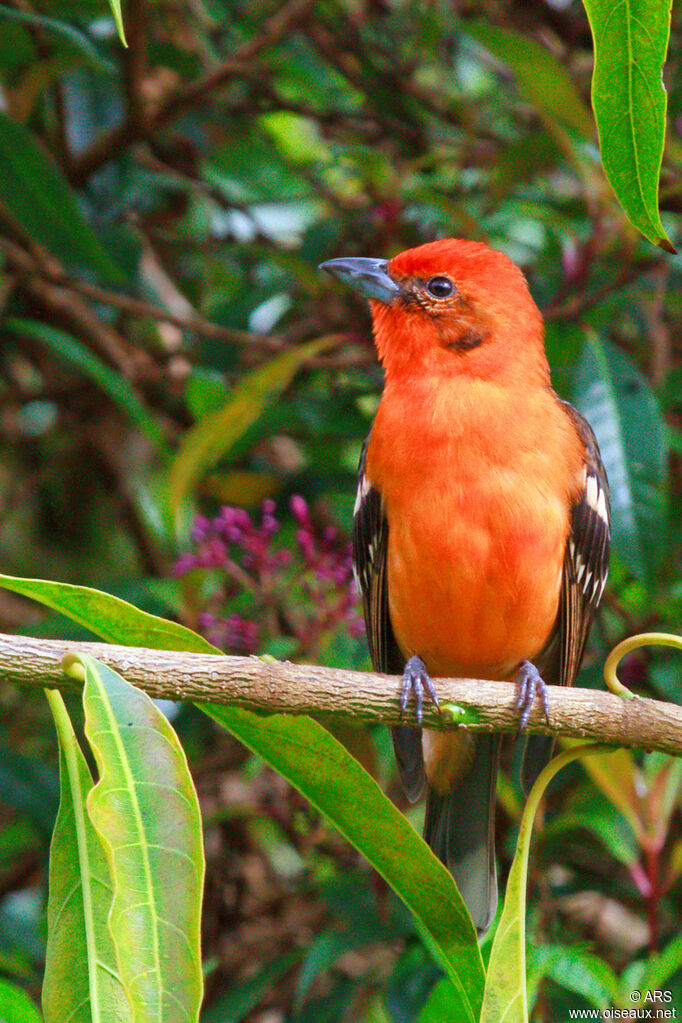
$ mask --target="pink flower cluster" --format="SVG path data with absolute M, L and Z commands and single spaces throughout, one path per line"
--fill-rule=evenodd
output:
M 180 556 L 174 568 L 176 577 L 198 569 L 218 574 L 219 586 L 199 616 L 199 628 L 217 647 L 239 653 L 254 653 L 276 628 L 296 639 L 302 653 L 307 652 L 322 636 L 342 624 L 354 636 L 361 635 L 364 628 L 358 606 L 359 598 L 353 577 L 351 546 L 333 525 L 317 528 L 304 498 L 296 494 L 291 500 L 291 512 L 296 525 L 296 553 L 276 545 L 282 526 L 275 516 L 275 503 L 271 499 L 263 502 L 258 523 L 244 509 L 224 506 L 212 519 L 200 516 L 195 519 L 191 534 L 192 550 Z M 251 617 L 245 617 L 226 607 L 246 590 L 254 597 Z M 304 597 L 303 606 L 290 606 L 297 587 Z
M 195 518 L 191 534 L 194 551 L 181 556 L 174 568 L 174 575 L 181 575 L 196 568 L 217 569 L 226 567 L 235 555 L 242 567 L 257 574 L 274 572 L 288 565 L 291 559 L 290 551 L 274 550 L 271 545 L 272 539 L 279 532 L 280 524 L 274 516 L 275 504 L 271 499 L 262 503 L 260 525 L 255 524 L 247 511 L 241 508 L 223 506 L 217 516 L 211 519 L 201 516 Z
M 309 572 L 308 578 L 304 580 L 304 587 L 318 606 L 328 603 L 333 618 L 345 621 L 351 634 L 357 637 L 364 633 L 364 624 L 358 609 L 359 596 L 353 573 L 352 552 L 351 543 L 341 541 L 338 529 L 331 525 L 326 527 L 320 536 L 316 530 L 306 502 L 300 495 L 293 495 L 290 506 L 293 516 L 298 525 L 296 540 L 302 559 Z

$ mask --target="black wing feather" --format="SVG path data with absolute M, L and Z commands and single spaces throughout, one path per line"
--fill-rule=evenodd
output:
M 573 685 L 581 663 L 592 620 L 607 578 L 610 546 L 610 506 L 608 482 L 595 436 L 587 420 L 568 402 L 560 402 L 584 441 L 586 455 L 583 487 L 570 512 L 570 530 L 565 551 L 557 621 L 544 652 L 538 662 L 544 680 L 551 684 Z M 528 793 L 539 773 L 553 755 L 556 740 L 550 736 L 528 736 L 521 769 L 523 790 Z
M 375 671 L 391 674 L 403 674 L 404 660 L 394 636 L 389 614 L 387 573 L 388 525 L 380 492 L 370 483 L 366 475 L 366 458 L 369 441 L 368 435 L 361 452 L 358 477 L 358 487 L 353 526 L 353 560 L 356 579 L 363 598 L 364 617 L 371 659 Z M 401 780 L 409 800 L 416 801 L 423 791 L 425 780 L 420 729 L 407 726 L 399 726 L 392 729 L 394 748 Z
M 562 403 L 579 432 L 585 445 L 586 457 L 583 486 L 579 499 L 571 508 L 570 531 L 565 554 L 559 609 L 560 684 L 572 686 L 581 663 L 591 623 L 607 578 L 610 546 L 610 498 L 608 482 L 595 436 L 586 419 L 568 403 Z

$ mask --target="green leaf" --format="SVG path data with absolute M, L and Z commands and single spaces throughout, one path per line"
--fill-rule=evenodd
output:
M 594 41 L 595 58 L 592 85 L 592 100 L 598 131 L 604 170 L 623 209 L 634 226 L 652 242 L 670 251 L 674 251 L 661 223 L 658 207 L 658 184 L 665 139 L 666 95 L 662 77 L 670 30 L 671 0 L 584 0 Z
M 666 533 L 667 503 L 667 480 L 665 434 L 662 418 L 649 384 L 628 356 L 606 340 L 592 334 L 587 339 L 576 372 L 574 387 L 574 401 L 595 431 L 611 488 L 613 550 L 637 579 L 651 586 L 667 548 L 661 539 Z
M 201 636 L 186 627 L 140 610 L 122 599 L 92 588 L 43 580 L 24 579 L 0 574 L 0 587 L 33 599 L 63 614 L 108 642 L 134 646 L 145 646 L 149 648 L 217 654 L 221 653 Z
M 259 1003 L 263 996 L 281 976 L 293 966 L 301 957 L 300 951 L 295 950 L 258 971 L 253 977 L 217 998 L 201 1015 L 201 1023 L 240 1023 Z
M 608 757 L 597 757 L 591 758 L 583 764 L 585 770 L 600 790 L 620 812 L 627 821 L 633 833 L 639 840 L 642 836 L 642 822 L 639 810 L 641 803 L 641 797 L 638 793 L 639 773 L 632 751 L 628 749 L 617 749 Z
M 448 978 L 443 978 L 434 985 L 425 1004 L 416 1018 L 415 1023 L 456 1023 L 457 1018 L 452 1011 L 456 1006 L 456 991 L 451 982 Z
M 108 366 L 79 341 L 59 329 L 38 321 L 9 317 L 4 323 L 5 327 L 15 334 L 37 339 L 96 383 L 128 416 L 153 443 L 158 448 L 169 457 L 171 453 L 159 424 L 144 406 L 127 380 Z
M 565 989 L 581 996 L 598 1009 L 607 1009 L 618 999 L 619 989 L 619 980 L 612 968 L 598 956 L 585 950 L 565 945 L 547 945 L 533 949 L 532 967 L 536 984 L 544 976 L 549 977 L 557 984 Z
M 40 1014 L 24 990 L 4 979 L 0 979 L 0 1023 L 42 1023 Z
M 355 933 L 348 929 L 338 931 L 326 931 L 314 938 L 306 952 L 305 958 L 297 979 L 295 1008 L 299 1008 L 303 1004 L 310 989 L 320 975 L 331 967 L 341 955 L 354 948 L 362 947 L 363 942 L 357 939 Z
M 194 369 L 188 378 L 185 390 L 185 401 L 190 412 L 195 419 L 199 419 L 209 412 L 215 411 L 225 405 L 229 392 L 225 382 L 224 375 L 214 370 L 199 367 Z
M 220 408 L 209 412 L 186 433 L 171 469 L 169 484 L 169 505 L 176 518 L 185 498 L 203 474 L 217 462 L 258 418 L 271 401 L 286 388 L 301 365 L 310 358 L 335 342 L 334 337 L 323 337 L 280 355 L 242 379 L 232 392 L 227 403 Z
M 463 24 L 464 31 L 475 39 L 491 53 L 507 65 L 517 78 L 523 94 L 531 104 L 565 127 L 572 128 L 584 137 L 592 137 L 593 124 L 590 112 L 583 102 L 570 76 L 561 63 L 547 50 L 525 35 L 473 19 Z
M 100 778 L 87 800 L 89 816 L 103 843 L 112 876 L 114 896 L 109 920 L 120 975 L 132 1006 L 135 1023 L 185 1023 L 198 1018 L 202 995 L 200 920 L 204 873 L 202 831 L 198 802 L 182 747 L 168 721 L 148 696 L 127 683 L 117 673 L 84 654 L 76 659 L 85 669 L 84 707 L 86 735 L 93 749 Z
M 445 968 L 458 992 L 460 1019 L 477 1021 L 483 985 L 483 968 L 473 926 L 452 878 L 405 819 L 381 791 L 374 780 L 321 725 L 309 719 L 276 715 L 266 719 L 245 711 L 199 705 L 298 787 L 373 864 L 413 912 L 429 948 Z M 120 599 L 85 587 L 0 576 L 0 585 L 52 606 L 110 642 L 164 649 L 218 652 L 199 636 L 178 625 L 140 611 Z
M 109 283 L 118 284 L 122 282 L 121 272 L 114 264 L 81 212 L 73 192 L 60 171 L 31 133 L 22 125 L 0 112 L 0 199 L 24 230 L 67 264 L 90 270 Z
M 58 733 L 60 757 L 61 801 L 50 850 L 49 891 L 47 914 L 48 936 L 42 998 L 45 1023 L 108 1023 L 111 1019 L 121 1023 L 134 1020 L 117 968 L 114 946 L 107 924 L 112 898 L 111 878 L 104 851 L 86 811 L 86 801 L 93 784 L 87 764 L 78 744 L 61 695 L 55 691 L 47 693 Z
M 483 987 L 483 966 L 473 925 L 452 877 L 404 817 L 383 793 L 375 781 L 329 732 L 313 720 L 282 715 L 263 718 L 235 708 L 200 705 L 205 711 L 298 788 L 368 860 L 412 911 L 427 946 L 448 975 L 453 991 L 452 1018 L 463 1021 L 478 1021 Z
M 14 750 L 3 742 L 0 746 L 0 799 L 9 806 L 16 808 L 19 812 L 26 815 L 47 837 L 52 833 L 58 806 L 58 790 L 57 777 L 52 767 L 42 763 L 34 757 L 25 756 Z
M 524 185 L 538 173 L 554 166 L 561 161 L 561 154 L 555 137 L 550 130 L 538 130 L 536 125 L 518 139 L 504 148 L 496 161 L 490 185 L 494 207 L 498 205 L 521 184 Z
M 122 10 L 121 0 L 108 0 L 113 13 L 119 37 L 122 44 L 127 48 L 127 43 L 125 33 Z
M 629 867 L 636 863 L 640 854 L 640 848 L 629 822 L 612 803 L 601 793 L 590 787 L 589 791 L 584 789 L 579 800 L 573 799 L 563 811 L 546 824 L 542 834 L 543 846 L 549 844 L 549 851 L 562 848 L 566 838 L 566 833 L 575 830 L 586 830 L 592 833 L 609 851 L 614 858 Z
M 43 15 L 16 9 L 0 4 L 0 18 L 12 22 L 33 26 L 52 36 L 56 36 L 61 41 L 65 41 L 84 58 L 84 62 L 97 71 L 112 74 L 116 72 L 115 65 L 105 58 L 86 34 L 67 22 Z
M 682 968 L 682 934 L 677 934 L 661 952 L 652 954 L 646 964 L 642 974 L 638 981 L 639 988 L 643 991 L 649 991 L 664 990 L 670 978 Z
M 526 984 L 525 929 L 527 873 L 533 824 L 538 806 L 548 785 L 561 768 L 576 759 L 596 753 L 610 752 L 607 748 L 594 745 L 583 745 L 582 747 L 566 751 L 552 759 L 538 777 L 529 795 L 520 825 L 515 854 L 509 874 L 503 909 L 493 942 L 488 967 L 480 1023 L 528 1023 L 528 1013 Z

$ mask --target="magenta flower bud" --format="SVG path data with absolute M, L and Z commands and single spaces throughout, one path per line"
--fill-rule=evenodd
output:
M 308 506 L 304 498 L 300 495 L 293 495 L 290 501 L 290 508 L 295 519 L 302 525 L 307 524 L 309 520 Z

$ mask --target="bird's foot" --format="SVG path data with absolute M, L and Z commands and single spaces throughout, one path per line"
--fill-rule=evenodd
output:
M 516 708 L 519 713 L 519 732 L 523 731 L 529 719 L 536 695 L 540 696 L 542 706 L 547 723 L 549 724 L 549 699 L 547 686 L 534 665 L 529 660 L 524 660 L 519 669 L 516 680 L 519 685 L 516 703 Z
M 413 695 L 415 704 L 415 716 L 418 726 L 421 727 L 423 715 L 423 705 L 425 692 L 440 712 L 440 706 L 437 694 L 422 659 L 415 655 L 410 658 L 406 664 L 403 675 L 400 700 L 401 713 L 405 714 L 410 696 Z

